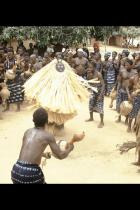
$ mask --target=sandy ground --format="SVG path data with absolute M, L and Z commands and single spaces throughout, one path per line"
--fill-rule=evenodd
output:
M 43 168 L 47 183 L 140 183 L 140 179 L 139 168 L 131 164 L 135 159 L 135 149 L 133 149 L 127 153 L 122 155 L 116 150 L 116 145 L 126 141 L 135 140 L 135 134 L 126 132 L 126 127 L 123 122 L 123 118 L 121 124 L 115 123 L 116 111 L 108 108 L 109 102 L 109 98 L 105 98 L 105 126 L 101 129 L 97 128 L 99 120 L 99 116 L 96 112 L 94 122 L 84 122 L 88 117 L 88 102 L 86 102 L 79 107 L 79 114 L 73 119 L 66 123 L 64 132 L 62 137 L 60 136 L 56 139 L 70 139 L 74 133 L 85 131 L 86 135 L 85 139 L 75 145 L 75 149 L 71 153 L 67 159 L 61 160 L 56 159 L 53 157 L 47 161 L 47 165 Z M 10 176 L 10 172 L 13 164 L 14 164 L 18 157 L 22 141 L 22 137 L 25 130 L 33 126 L 32 117 L 33 110 L 29 110 L 23 105 L 22 111 L 18 113 L 14 111 L 15 107 L 12 107 L 12 110 L 3 115 L 4 119 L 0 121 L 0 183 L 11 183 Z

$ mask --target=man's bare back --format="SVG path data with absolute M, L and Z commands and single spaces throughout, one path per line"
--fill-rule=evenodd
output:
M 45 149 L 48 144 L 50 138 L 52 138 L 50 134 L 47 133 L 47 132 L 40 128 L 32 128 L 30 129 L 29 129 L 24 133 L 22 146 L 20 154 L 19 159 L 20 160 L 26 161 L 31 163 L 40 165 L 41 161 L 41 158 L 43 153 Z
M 24 161 L 26 161 L 33 164 L 37 164 L 40 165 L 42 156 L 43 157 L 46 157 L 44 151 L 48 145 L 49 145 L 51 149 L 54 156 L 59 159 L 63 159 L 67 157 L 69 153 L 73 150 L 74 146 L 73 145 L 68 143 L 68 146 L 66 150 L 65 151 L 61 151 L 59 146 L 57 144 L 55 139 L 53 135 L 41 128 L 31 128 L 26 131 L 23 138 L 23 142 L 19 158 L 19 160 Z M 84 135 L 81 137 L 84 138 Z M 78 139 L 79 138 L 75 139 L 78 140 Z

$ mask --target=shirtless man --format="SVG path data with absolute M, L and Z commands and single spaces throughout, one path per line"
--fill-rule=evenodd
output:
M 126 101 L 131 100 L 130 91 L 130 83 L 129 79 L 134 75 L 136 74 L 136 71 L 132 69 L 133 64 L 132 60 L 131 60 L 127 58 L 126 60 L 125 58 L 125 68 L 120 71 L 118 78 L 117 94 L 116 105 L 116 109 L 119 114 L 120 112 L 120 104 L 124 101 Z M 120 113 L 116 122 L 121 122 L 121 116 Z M 128 120 L 128 116 L 127 115 L 125 123 L 127 124 Z
M 74 147 L 72 143 L 68 143 L 68 147 L 65 151 L 61 151 L 59 147 L 56 143 L 54 136 L 52 135 L 47 131 L 45 131 L 45 127 L 48 123 L 48 115 L 45 109 L 41 108 L 39 108 L 34 112 L 33 117 L 33 121 L 36 127 L 28 129 L 25 133 L 24 133 L 22 146 L 21 149 L 18 161 L 16 163 L 13 167 L 11 174 L 11 178 L 14 184 L 45 184 L 45 181 L 43 173 L 40 167 L 39 166 L 41 162 L 41 158 L 43 157 L 47 158 L 48 157 L 48 153 L 44 153 L 45 149 L 49 145 L 51 149 L 54 156 L 59 159 L 63 159 L 67 157 L 69 153 L 73 150 Z M 84 133 L 81 135 L 74 135 L 71 141 L 72 142 L 79 141 L 83 139 L 84 137 Z
M 100 114 L 100 118 L 101 120 L 99 126 L 98 124 L 98 128 L 102 128 L 104 125 L 104 120 L 103 122 L 104 114 L 104 108 L 103 110 L 104 104 L 104 94 L 105 86 L 104 81 L 100 72 L 96 71 L 96 64 L 94 63 L 89 63 L 88 70 L 88 76 L 90 73 L 90 80 L 87 82 L 91 85 L 95 87 L 96 87 L 98 92 L 92 92 L 90 96 L 89 103 L 89 108 L 90 118 L 85 122 L 93 121 L 93 113 L 94 111 L 99 113 Z M 91 77 L 91 73 L 92 75 L 92 80 Z
M 76 71 L 76 73 L 80 76 L 85 77 L 86 75 L 86 70 L 88 63 L 88 62 L 87 58 L 84 57 L 83 50 L 80 50 L 80 48 L 77 52 L 78 57 L 75 58 L 72 66 Z
M 136 118 L 140 109 L 140 65 L 138 66 L 137 67 L 137 72 L 139 72 L 130 78 L 131 88 L 132 92 L 131 90 L 131 95 L 133 107 L 131 112 L 130 112 L 128 116 L 129 118 L 129 120 L 127 132 L 131 132 L 131 126 L 133 119 L 135 119 L 134 128 L 136 123 Z

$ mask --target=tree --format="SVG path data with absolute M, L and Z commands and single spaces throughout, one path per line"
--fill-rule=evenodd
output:
M 36 42 L 38 46 L 43 47 L 51 43 L 62 43 L 65 45 L 76 45 L 80 43 L 85 39 L 85 40 L 89 38 L 91 30 L 93 30 L 94 27 L 90 26 L 24 26 L 16 27 L 12 26 L 14 27 L 4 27 L 1 34 L 0 35 L 0 40 L 3 41 L 9 41 L 14 38 L 15 38 L 19 41 L 23 41 L 28 39 L 32 39 Z
M 110 38 L 113 34 L 114 33 L 118 31 L 119 31 L 119 26 L 95 26 L 95 37 L 100 40 L 103 41 L 104 41 L 105 47 L 105 52 L 106 50 L 106 45 L 109 44 L 109 40 Z
M 132 46 L 133 44 L 133 40 L 138 36 L 140 36 L 140 27 L 136 26 L 128 26 L 124 27 L 120 27 L 119 33 L 127 37 L 128 43 L 129 44 L 130 44 L 130 40 L 132 40 Z

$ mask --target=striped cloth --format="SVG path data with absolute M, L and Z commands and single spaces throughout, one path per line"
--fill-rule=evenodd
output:
M 131 112 L 130 112 L 128 116 L 132 119 L 137 117 L 137 115 L 140 109 L 140 95 L 139 95 L 135 97 L 134 96 L 133 104 L 133 108 Z
M 16 164 L 14 164 L 11 174 L 11 177 L 13 184 L 45 184 L 45 181 L 43 173 L 41 169 L 37 164 L 33 164 L 23 161 L 17 161 Z
M 119 114 L 120 112 L 120 104 L 124 101 L 128 101 L 128 95 L 126 91 L 124 89 L 120 88 L 118 91 L 116 101 L 116 109 Z
M 109 67 L 107 70 L 106 76 L 107 88 L 107 92 L 109 95 L 111 91 L 115 85 L 115 81 L 116 77 L 115 73 L 115 69 L 112 65 L 111 63 Z
M 21 81 L 16 82 L 13 80 L 8 80 L 7 83 L 8 89 L 10 92 L 10 96 L 8 100 L 8 103 L 13 103 L 22 102 L 24 99 L 24 95 L 22 91 L 23 91 L 23 86 L 22 88 L 23 82 Z

